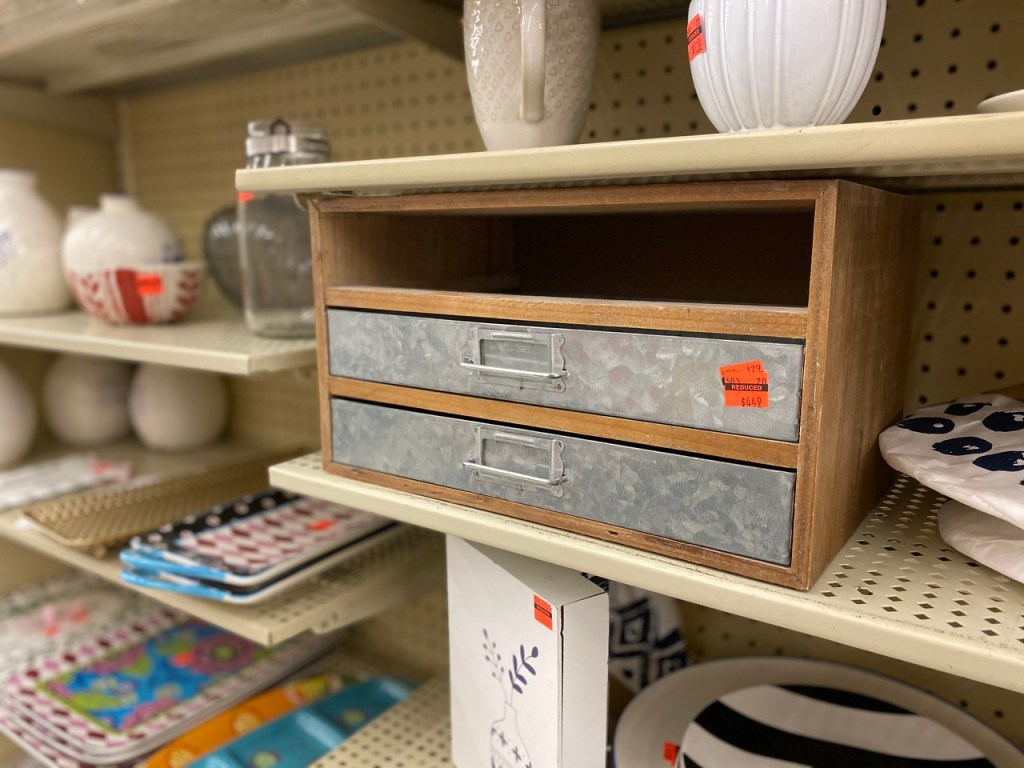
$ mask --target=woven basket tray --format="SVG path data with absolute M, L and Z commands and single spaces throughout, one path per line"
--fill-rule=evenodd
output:
M 97 556 L 104 556 L 109 549 L 124 544 L 133 536 L 202 511 L 219 503 L 268 487 L 268 466 L 291 455 L 266 454 L 232 462 L 205 471 L 181 474 L 133 488 L 106 486 L 26 507 L 22 514 L 44 533 L 62 545 L 88 551 Z

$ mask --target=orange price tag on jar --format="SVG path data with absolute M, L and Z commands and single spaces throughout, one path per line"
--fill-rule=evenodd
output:
M 159 295 L 163 293 L 163 281 L 162 276 L 158 273 L 151 273 L 147 274 L 138 274 L 136 278 L 136 284 L 137 292 L 140 296 L 151 295 Z
M 702 22 L 702 18 L 700 14 L 696 14 L 688 23 L 687 28 L 687 46 L 689 61 L 693 61 L 698 56 L 706 51 Z
M 768 373 L 760 360 L 720 367 L 719 371 L 723 383 L 725 407 L 758 408 L 769 408 L 768 384 Z

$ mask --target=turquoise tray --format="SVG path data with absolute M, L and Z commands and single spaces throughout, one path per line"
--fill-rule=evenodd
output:
M 390 678 L 376 678 L 366 682 L 348 687 L 330 696 L 287 714 L 241 737 L 191 763 L 192 768 L 304 768 L 341 744 L 346 738 L 409 694 L 413 686 Z

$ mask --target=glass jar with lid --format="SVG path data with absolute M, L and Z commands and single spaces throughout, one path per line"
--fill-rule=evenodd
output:
M 314 310 L 310 226 L 307 211 L 293 195 L 241 193 L 238 204 L 239 252 L 242 276 L 242 298 L 247 325 L 257 335 L 272 337 L 312 337 L 314 333 Z M 246 149 L 248 168 L 263 168 L 324 162 L 329 159 L 330 149 L 326 132 L 322 127 L 299 121 L 287 121 L 281 118 L 272 121 L 262 120 L 249 122 Z

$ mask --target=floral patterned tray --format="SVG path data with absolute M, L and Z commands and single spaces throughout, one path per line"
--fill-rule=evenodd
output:
M 83 762 L 67 754 L 74 751 L 63 738 L 43 734 L 29 721 L 8 707 L 5 701 L 0 700 L 0 730 L 19 745 L 23 750 L 52 768 L 128 768 L 133 763 L 125 762 L 101 766 L 92 762 Z
M 82 638 L 64 648 L 52 649 L 27 661 L 2 684 L 2 694 L 12 709 L 48 735 L 61 738 L 80 760 L 105 764 L 127 761 L 151 751 L 212 713 L 272 684 L 328 647 L 332 637 L 301 638 L 269 650 L 216 627 L 162 607 L 136 617 L 135 621 Z
M 55 578 L 16 589 L 0 598 L 0 670 L 9 669 L 28 656 L 39 653 L 41 648 L 50 643 L 67 643 L 71 637 L 95 631 L 105 625 L 117 622 L 137 613 L 145 601 L 141 596 L 81 574 L 74 574 Z

